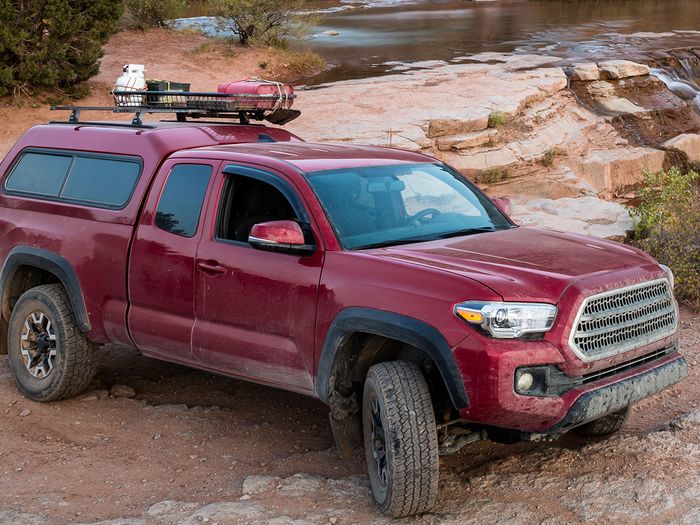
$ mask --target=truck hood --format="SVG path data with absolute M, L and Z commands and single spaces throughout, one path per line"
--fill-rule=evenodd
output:
M 649 256 L 637 249 L 617 243 L 581 235 L 523 227 L 456 238 L 371 250 L 372 255 L 429 267 L 463 275 L 487 286 L 507 301 L 528 301 L 556 303 L 568 286 L 581 280 L 600 281 L 589 277 L 620 273 L 610 280 L 616 280 L 624 274 L 638 274 L 640 269 L 646 266 L 648 272 L 659 272 L 658 264 Z

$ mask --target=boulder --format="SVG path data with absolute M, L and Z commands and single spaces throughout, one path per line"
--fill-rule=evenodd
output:
M 436 143 L 437 148 L 442 151 L 446 151 L 452 149 L 458 150 L 467 149 L 483 145 L 489 143 L 498 133 L 496 129 L 488 129 L 480 131 L 465 134 L 445 136 L 437 138 Z
M 687 156 L 689 161 L 694 162 L 700 162 L 700 134 L 682 134 L 661 144 L 663 148 L 682 152 Z
M 650 70 L 649 66 L 626 60 L 610 60 L 608 61 L 600 62 L 598 65 L 600 69 L 600 77 L 607 79 L 620 79 L 638 76 L 650 75 Z
M 110 390 L 110 395 L 115 398 L 134 398 L 136 395 L 136 391 L 131 387 L 127 385 L 119 384 L 114 384 Z
M 665 152 L 654 148 L 636 147 L 634 148 L 620 148 L 594 151 L 588 154 L 582 161 L 581 175 L 594 187 L 599 191 L 605 190 L 613 191 L 621 187 L 637 184 L 642 178 L 642 171 L 647 170 L 655 172 L 662 170 Z
M 594 63 L 579 63 L 573 65 L 572 75 L 571 79 L 575 81 L 594 81 L 600 79 L 600 70 L 598 66 Z

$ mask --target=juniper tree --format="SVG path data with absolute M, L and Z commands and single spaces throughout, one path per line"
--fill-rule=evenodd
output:
M 116 0 L 0 0 L 0 96 L 11 94 L 30 93 L 36 89 L 69 90 L 77 84 L 90 78 L 98 72 L 103 45 L 114 30 L 123 12 L 123 1 Z

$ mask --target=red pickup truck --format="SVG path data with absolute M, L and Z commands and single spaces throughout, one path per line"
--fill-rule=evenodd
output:
M 28 130 L 1 164 L 0 227 L 2 353 L 8 353 L 12 374 L 23 394 L 36 401 L 53 401 L 77 395 L 88 387 L 97 367 L 99 346 L 107 343 L 132 346 L 148 356 L 314 396 L 329 405 L 331 426 L 341 455 L 348 455 L 364 440 L 371 489 L 382 511 L 399 517 L 431 509 L 437 494 L 439 456 L 483 437 L 505 443 L 556 437 L 572 429 L 587 435 L 603 435 L 618 430 L 630 405 L 678 382 L 688 373 L 678 349 L 678 313 L 671 272 L 634 247 L 589 237 L 516 226 L 500 206 L 452 168 L 426 155 L 379 147 L 307 143 L 283 129 L 259 125 L 177 122 L 129 125 L 72 122 L 41 125 Z

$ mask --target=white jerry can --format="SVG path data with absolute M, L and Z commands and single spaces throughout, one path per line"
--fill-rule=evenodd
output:
M 146 91 L 145 69 L 145 65 L 139 64 L 128 64 L 123 67 L 123 74 L 117 80 L 115 84 L 114 91 Z M 144 105 L 145 101 L 145 95 L 115 95 L 115 101 L 117 106 L 139 107 Z

